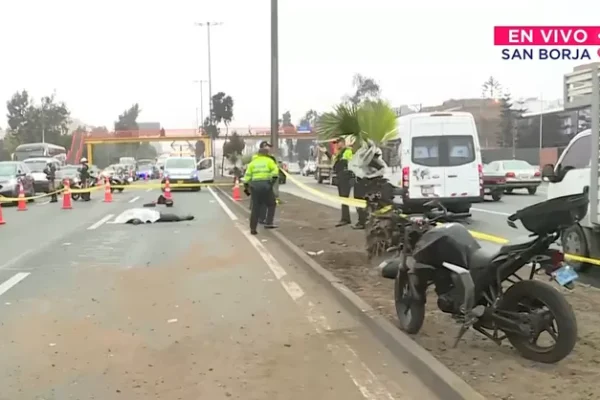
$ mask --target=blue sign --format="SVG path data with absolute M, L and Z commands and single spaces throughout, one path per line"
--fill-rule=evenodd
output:
M 311 128 L 310 124 L 302 124 L 297 127 L 297 130 L 299 133 L 304 132 L 311 132 Z

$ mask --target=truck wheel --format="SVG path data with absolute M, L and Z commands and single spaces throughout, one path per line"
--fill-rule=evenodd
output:
M 492 200 L 495 201 L 499 201 L 502 197 L 502 192 L 500 191 L 495 191 L 491 193 Z
M 561 244 L 565 254 L 571 254 L 589 258 L 589 248 L 584 229 L 579 224 L 575 224 L 562 232 L 561 237 Z M 586 272 L 591 266 L 591 264 L 579 261 L 572 260 L 568 260 L 568 264 L 578 272 Z
M 536 193 L 537 189 L 537 187 L 531 187 L 527 188 L 528 192 L 530 195 L 534 195 Z

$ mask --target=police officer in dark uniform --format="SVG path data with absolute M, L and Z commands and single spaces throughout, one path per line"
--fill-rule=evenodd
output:
M 49 183 L 48 188 L 49 193 L 51 193 L 51 198 L 50 203 L 54 203 L 58 202 L 55 183 L 56 175 L 56 165 L 52 162 L 48 162 L 43 172 L 46 176 Z
M 80 162 L 82 164 L 78 170 L 82 188 L 87 189 L 89 185 L 90 174 L 89 169 L 87 158 L 83 157 Z M 84 201 L 90 201 L 91 197 L 91 192 L 81 193 L 81 199 Z
M 273 223 L 276 202 L 273 187 L 279 177 L 279 170 L 276 162 L 273 158 L 269 156 L 269 148 L 272 146 L 267 142 L 262 142 L 258 153 L 247 166 L 246 172 L 244 178 L 244 192 L 251 195 L 251 203 L 250 230 L 253 235 L 257 234 L 257 227 L 262 207 L 265 207 L 267 211 L 266 219 L 264 227 L 268 229 L 277 228 Z
M 333 156 L 333 169 L 336 175 L 338 192 L 338 196 L 348 198 L 355 179 L 354 175 L 348 168 L 348 163 L 351 158 L 352 160 L 353 153 L 351 148 L 346 146 L 345 139 L 340 138 L 335 142 L 336 148 L 336 153 L 332 156 L 327 150 L 326 155 L 331 159 Z M 339 227 L 351 224 L 351 219 L 348 205 L 341 205 L 341 219 L 335 226 Z

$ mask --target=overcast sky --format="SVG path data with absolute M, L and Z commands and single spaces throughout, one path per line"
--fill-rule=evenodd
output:
M 2 52 L 0 74 L 0 98 L 4 103 L 16 90 L 27 89 L 36 99 L 55 90 L 59 99 L 66 101 L 74 117 L 88 124 L 111 126 L 116 116 L 132 103 L 139 102 L 143 110 L 140 121 L 159 121 L 167 128 L 193 128 L 200 103 L 200 87 L 192 81 L 207 78 L 207 28 L 194 27 L 194 22 L 211 21 L 224 22 L 212 30 L 212 65 L 213 93 L 224 91 L 235 99 L 235 126 L 268 126 L 270 110 L 270 0 L 173 0 L 169 1 L 135 0 L 21 0 L 17 1 L 1 0 L 0 5 L 0 48 Z M 384 97 L 394 105 L 420 103 L 432 106 L 450 98 L 480 97 L 482 82 L 492 74 L 516 96 L 539 96 L 542 92 L 545 98 L 560 98 L 562 94 L 562 75 L 580 63 L 572 61 L 501 61 L 499 49 L 493 46 L 493 25 L 597 25 L 600 5 L 597 0 L 582 0 L 572 3 L 555 0 L 506 0 L 499 2 L 476 0 L 430 0 L 419 3 L 400 0 L 280 0 L 280 112 L 291 111 L 295 123 L 307 109 L 327 110 L 345 94 L 351 92 L 352 74 L 359 73 L 375 78 L 381 85 Z M 205 84 L 205 115 L 209 90 Z M 0 127 L 7 127 L 2 116 Z M 570 4 L 577 9 L 565 8 Z

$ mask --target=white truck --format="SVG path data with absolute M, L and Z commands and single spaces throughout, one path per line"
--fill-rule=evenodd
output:
M 590 200 L 587 210 L 581 210 L 580 213 L 585 213 L 585 217 L 578 223 L 563 231 L 561 238 L 564 253 L 579 255 L 585 257 L 600 258 L 600 231 L 598 197 L 598 174 L 592 174 L 592 159 L 590 149 L 593 144 L 592 131 L 588 129 L 576 135 L 570 142 L 559 158 L 556 165 L 550 164 L 544 166 L 542 170 L 542 177 L 548 179 L 547 199 L 552 199 L 558 197 L 585 192 L 589 193 Z M 569 263 L 577 270 L 583 271 L 590 267 L 590 264 L 571 260 Z
M 565 75 L 565 107 L 576 108 L 590 107 L 591 129 L 584 130 L 573 137 L 555 165 L 551 164 L 545 165 L 542 170 L 542 177 L 548 180 L 547 198 L 551 199 L 572 194 L 589 193 L 589 206 L 579 211 L 584 217 L 576 224 L 563 231 L 561 237 L 561 243 L 565 253 L 593 259 L 600 258 L 599 171 L 600 157 L 600 146 L 599 142 L 600 126 L 600 64 L 594 63 L 584 68 Z M 584 271 L 593 264 L 575 260 L 569 260 L 569 264 L 577 270 Z
M 315 161 L 316 167 L 314 175 L 315 180 L 320 184 L 326 182 L 331 185 L 335 184 L 335 173 L 333 169 L 333 160 L 328 157 L 326 153 L 323 149 L 323 146 L 327 146 L 330 154 L 334 154 L 332 143 L 319 143 L 310 150 Z

